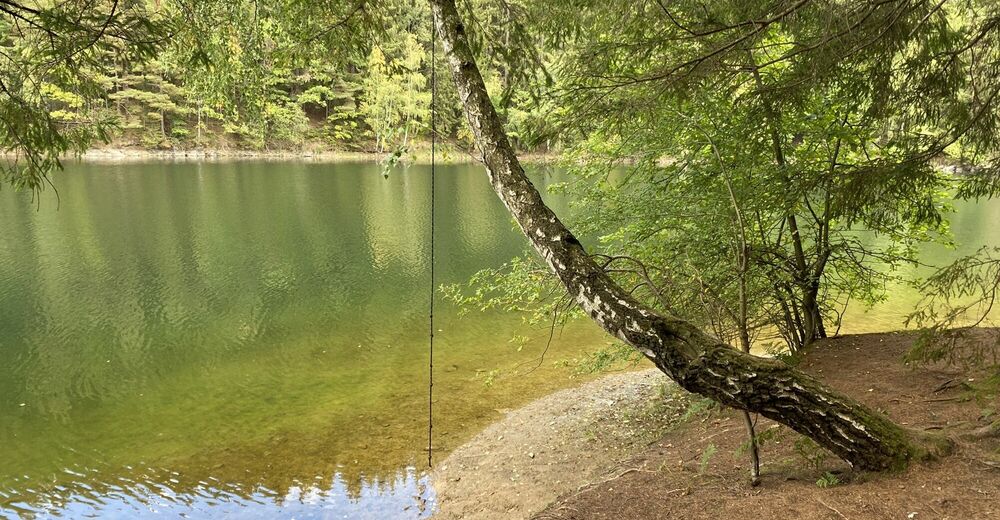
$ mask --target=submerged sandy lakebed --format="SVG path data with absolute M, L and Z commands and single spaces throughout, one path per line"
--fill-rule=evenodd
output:
M 654 439 L 661 423 L 639 418 L 645 410 L 673 401 L 672 392 L 664 393 L 664 384 L 673 384 L 656 368 L 610 375 L 577 387 L 555 392 L 509 413 L 453 452 L 437 466 L 432 476 L 439 506 L 434 519 L 526 518 L 539 511 L 558 497 L 607 476 L 625 460 Z M 674 414 L 662 414 L 669 419 Z

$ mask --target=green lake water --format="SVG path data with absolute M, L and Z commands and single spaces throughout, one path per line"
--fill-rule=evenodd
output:
M 384 178 L 376 165 L 232 162 L 228 163 L 75 164 L 54 178 L 60 202 L 50 190 L 35 202 L 28 193 L 0 192 L 0 513 L 6 515 L 133 517 L 156 511 L 165 516 L 314 517 L 413 517 L 433 507 L 433 494 L 423 474 L 426 458 L 429 169 L 418 165 Z M 460 317 L 455 308 L 440 300 L 437 308 L 435 449 L 443 454 L 501 415 L 498 411 L 571 383 L 572 370 L 559 365 L 606 342 L 595 326 L 585 322 L 565 329 L 556 339 L 540 369 L 525 375 L 543 348 L 547 331 L 524 326 L 516 315 L 473 313 Z M 477 166 L 458 165 L 439 168 L 437 232 L 438 282 L 461 282 L 481 268 L 500 265 L 521 252 L 525 244 Z M 516 334 L 531 339 L 519 353 L 510 340 Z M 487 387 L 487 373 L 498 368 L 501 377 Z M 543 185 L 554 180 L 549 173 L 534 176 Z
M 63 517 L 415 518 L 429 515 L 436 499 L 426 475 L 429 168 L 418 165 L 383 178 L 377 165 L 247 161 L 219 163 L 73 164 L 54 178 L 60 197 L 49 190 L 39 199 L 4 188 L 0 198 L 0 517 Z M 573 323 L 558 334 L 539 369 L 530 371 L 548 339 L 547 329 L 525 326 L 517 315 L 474 312 L 464 315 L 440 299 L 436 314 L 435 451 L 443 456 L 509 408 L 574 382 L 570 363 L 609 342 L 590 322 Z M 437 181 L 437 250 L 439 283 L 462 282 L 479 269 L 502 265 L 526 247 L 478 165 L 440 166 Z M 929 245 L 923 260 L 939 263 L 984 244 L 1000 244 L 1000 204 L 962 204 L 952 221 L 960 252 Z M 900 287 L 873 310 L 851 310 L 842 333 L 897 329 L 918 295 Z M 540 186 L 563 180 L 558 173 L 539 169 L 532 176 Z M 515 334 L 529 339 L 522 349 L 510 341 Z M 557 197 L 550 201 L 560 214 L 568 210 Z M 486 385 L 494 369 L 501 375 Z

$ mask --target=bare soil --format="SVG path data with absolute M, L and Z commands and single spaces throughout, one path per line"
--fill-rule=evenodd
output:
M 994 421 L 1000 410 L 1000 399 L 978 387 L 987 374 L 945 367 L 909 367 L 902 362 L 915 337 L 907 332 L 849 336 L 821 341 L 802 360 L 799 367 L 914 430 L 942 433 L 956 440 L 955 453 L 931 462 L 914 464 L 903 473 L 885 475 L 857 472 L 791 430 L 761 418 L 756 429 L 761 437 L 762 483 L 757 488 L 749 486 L 744 425 L 735 411 L 719 409 L 684 414 L 685 407 L 697 412 L 705 402 L 656 389 L 665 379 L 652 371 L 616 376 L 549 396 L 513 413 L 452 454 L 435 478 L 441 518 L 633 519 L 799 518 L 818 519 L 1000 519 L 1000 442 L 999 438 L 971 439 L 968 434 Z M 986 341 L 995 331 L 983 332 L 977 340 Z
M 673 416 L 686 408 L 686 398 L 659 395 L 669 380 L 656 369 L 612 375 L 577 387 L 556 392 L 513 411 L 449 455 L 432 473 L 438 508 L 433 519 L 461 519 L 528 518 L 565 492 L 580 489 L 637 454 L 658 437 Z M 655 404 L 657 410 L 675 410 L 652 417 L 645 413 Z

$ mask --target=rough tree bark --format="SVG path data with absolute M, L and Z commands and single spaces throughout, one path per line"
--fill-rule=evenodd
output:
M 946 448 L 948 443 L 930 439 L 898 426 L 883 415 L 864 406 L 779 361 L 761 358 L 731 348 L 685 321 L 653 312 L 624 291 L 606 274 L 544 202 L 519 163 L 485 87 L 454 0 L 429 0 L 438 33 L 470 126 L 485 163 L 491 185 L 537 251 L 586 313 L 609 333 L 634 347 L 681 387 L 735 408 L 759 413 L 804 434 L 859 469 L 882 470 L 902 468 L 910 461 Z

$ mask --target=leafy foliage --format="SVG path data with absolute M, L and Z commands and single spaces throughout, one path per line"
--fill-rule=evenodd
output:
M 841 483 L 840 479 L 834 474 L 830 472 L 825 472 L 816 482 L 817 487 L 825 489 L 828 488 L 833 487 Z
M 933 241 L 948 242 L 949 197 L 991 194 L 996 147 L 997 14 L 992 4 L 973 2 L 816 3 L 797 1 L 751 2 L 647 2 L 624 5 L 586 1 L 531 4 L 532 29 L 561 50 L 552 65 L 556 82 L 549 98 L 566 117 L 559 120 L 562 135 L 578 135 L 563 163 L 578 179 L 564 188 L 580 208 L 575 225 L 580 235 L 600 237 L 609 272 L 650 304 L 709 328 L 720 338 L 734 343 L 777 336 L 793 352 L 834 330 L 849 302 L 877 303 L 900 266 L 913 264 L 917 245 Z M 976 173 L 953 177 L 938 166 L 945 157 Z M 512 271 L 492 278 L 494 288 L 523 275 Z
M 100 1 L 68 0 L 54 4 L 24 4 L 4 1 L 0 7 L 0 143 L 11 160 L 0 164 L 3 181 L 15 187 L 36 190 L 44 185 L 48 172 L 61 166 L 60 156 L 70 151 L 82 151 L 94 140 L 107 140 L 115 118 L 96 101 L 106 89 L 106 79 L 99 72 L 106 58 L 111 55 L 128 60 L 143 60 L 151 58 L 157 49 L 157 39 L 171 30 L 170 19 L 158 10 L 148 8 L 144 2 L 108 0 Z
M 717 446 L 713 443 L 709 443 L 706 447 L 702 452 L 699 461 L 698 471 L 699 475 L 703 475 L 706 471 L 711 460 L 717 452 Z
M 814 469 L 819 469 L 829 457 L 830 453 L 821 447 L 811 439 L 804 436 L 799 436 L 795 441 L 793 445 L 796 454 L 810 467 Z
M 1000 292 L 1000 249 L 982 248 L 974 254 L 961 258 L 953 263 L 938 270 L 920 285 L 923 297 L 915 311 L 908 316 L 907 321 L 923 327 L 921 335 L 908 355 L 908 360 L 927 363 L 942 362 L 967 368 L 971 366 L 992 368 L 1000 373 L 1000 340 L 988 341 L 969 341 L 969 335 L 975 327 L 988 323 Z
M 395 51 L 399 56 L 390 65 L 381 46 L 374 47 L 369 56 L 367 66 L 368 72 L 362 86 L 365 96 L 361 103 L 359 112 L 376 138 L 376 150 L 382 154 L 388 149 L 398 149 L 406 153 L 410 138 L 417 128 L 429 126 L 431 94 L 427 89 L 427 78 L 419 71 L 427 58 L 424 49 L 412 33 L 398 35 L 401 43 Z

